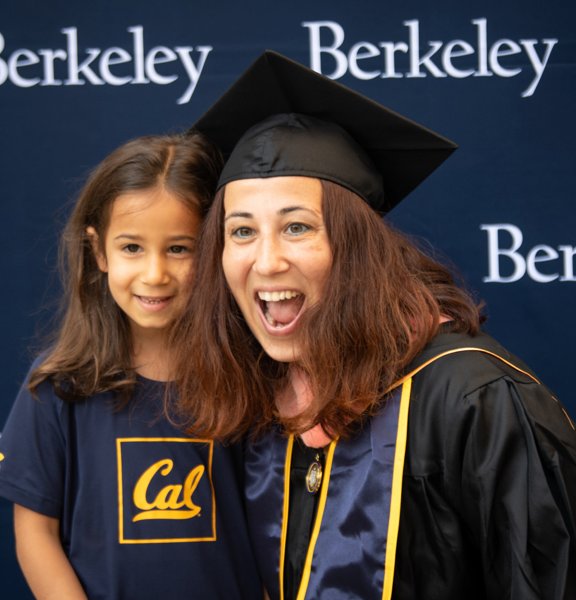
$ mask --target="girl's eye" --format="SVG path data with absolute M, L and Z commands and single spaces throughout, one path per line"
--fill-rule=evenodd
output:
M 137 244 L 131 243 L 133 244 L 128 244 L 123 247 L 124 251 L 130 254 L 135 254 L 139 252 L 141 247 Z
M 300 235 L 309 231 L 310 227 L 309 226 L 302 223 L 291 223 L 286 229 L 287 232 L 292 235 Z
M 189 253 L 193 251 L 193 249 L 189 247 L 181 245 L 175 245 L 169 247 L 169 252 L 172 254 L 182 254 Z

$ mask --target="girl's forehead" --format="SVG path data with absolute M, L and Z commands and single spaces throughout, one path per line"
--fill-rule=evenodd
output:
M 164 231 L 196 230 L 199 226 L 202 219 L 199 211 L 184 201 L 178 196 L 164 190 L 153 189 L 133 192 L 122 194 L 116 198 L 112 205 L 107 228 L 109 232 L 121 229 L 139 230 L 162 233 Z
M 115 197 L 111 204 L 111 215 L 114 216 L 128 215 L 144 211 L 163 199 L 172 195 L 157 187 L 127 191 Z

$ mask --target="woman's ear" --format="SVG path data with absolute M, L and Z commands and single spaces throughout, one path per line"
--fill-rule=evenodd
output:
M 86 228 L 86 233 L 89 239 L 92 250 L 96 261 L 99 268 L 102 272 L 107 272 L 108 268 L 106 258 L 100 247 L 99 240 L 99 236 L 94 227 L 90 226 Z

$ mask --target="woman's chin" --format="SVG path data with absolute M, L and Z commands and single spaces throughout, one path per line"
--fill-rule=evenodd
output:
M 289 340 L 281 340 L 259 339 L 260 343 L 263 349 L 269 357 L 278 362 L 284 362 L 289 363 L 297 361 L 299 356 L 298 349 L 294 347 L 294 343 Z

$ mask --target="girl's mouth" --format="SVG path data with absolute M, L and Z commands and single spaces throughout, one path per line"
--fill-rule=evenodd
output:
M 136 295 L 137 300 L 139 301 L 141 306 L 146 310 L 151 312 L 155 312 L 160 311 L 170 304 L 174 296 L 156 297 L 152 297 Z
M 171 298 L 169 297 L 154 297 L 138 296 L 139 299 L 144 303 L 153 305 L 156 304 L 160 304 L 169 300 Z

